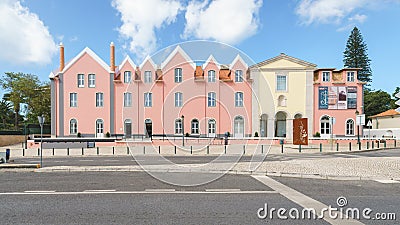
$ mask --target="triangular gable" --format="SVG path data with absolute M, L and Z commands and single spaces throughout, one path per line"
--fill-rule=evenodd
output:
M 244 61 L 240 55 L 239 53 L 234 59 L 230 65 L 229 69 L 232 70 L 234 65 L 238 62 L 240 62 L 246 67 L 244 68 L 248 68 L 248 66 L 246 62 Z
M 56 75 L 57 77 L 59 73 L 63 73 L 69 69 L 75 63 L 86 53 L 87 54 L 91 57 L 104 68 L 105 71 L 111 72 L 110 69 L 109 65 L 102 60 L 97 54 L 93 52 L 90 48 L 87 47 L 84 49 L 76 56 L 70 61 L 67 63 L 63 70 L 56 73 L 52 72 L 49 77 L 53 79 Z
M 181 54 L 182 56 L 193 68 L 195 71 L 196 66 L 194 62 L 193 61 L 183 49 L 178 45 L 170 54 L 161 64 L 161 69 L 163 70 L 167 64 L 171 61 L 176 54 Z
M 300 65 L 300 66 L 308 68 L 315 68 L 317 65 L 300 59 L 293 57 L 287 55 L 283 53 L 280 54 L 280 55 L 270 59 L 264 61 L 251 66 L 251 68 L 258 68 L 271 64 L 275 63 L 281 60 L 285 60 L 294 64 Z
M 136 65 L 131 58 L 127 55 L 123 61 L 118 68 L 118 70 L 121 70 L 124 65 L 129 62 L 129 63 L 134 69 L 136 66 Z
M 150 63 L 154 69 L 155 71 L 157 68 L 157 66 L 149 55 L 144 59 L 144 60 L 140 66 L 139 67 L 141 71 L 143 67 L 147 62 L 151 62 Z
M 213 55 L 210 55 L 206 61 L 203 65 L 203 69 L 205 69 L 208 65 L 211 61 L 212 62 L 216 65 L 219 70 L 221 67 L 220 65 L 214 57 Z

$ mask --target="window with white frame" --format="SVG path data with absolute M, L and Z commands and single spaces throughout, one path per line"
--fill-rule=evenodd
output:
M 346 122 L 346 135 L 349 135 L 350 136 L 354 135 L 354 120 L 352 119 L 348 119 Z
M 144 93 L 144 107 L 152 107 L 152 93 Z
M 212 82 L 210 83 L 216 82 L 216 74 L 214 70 L 209 70 L 208 73 L 208 82 Z
M 235 106 L 238 107 L 243 107 L 243 92 L 236 92 L 235 95 Z
M 276 83 L 276 90 L 279 91 L 287 91 L 287 76 L 285 75 L 277 75 L 276 80 L 277 78 Z
M 210 119 L 208 122 L 208 132 L 209 134 L 214 135 L 216 132 L 216 121 L 214 119 Z
M 77 120 L 75 119 L 71 119 L 70 122 L 70 132 L 71 136 L 73 134 L 77 134 L 78 127 L 77 122 Z
M 216 107 L 216 93 L 214 92 L 209 92 L 208 95 L 208 107 Z
M 183 77 L 182 72 L 182 68 L 175 68 L 175 83 L 181 83 L 183 78 L 182 75 Z
M 243 82 L 243 71 L 241 70 L 236 70 L 235 73 L 235 82 Z
M 124 93 L 124 107 L 131 107 L 132 105 L 132 93 L 126 92 L 128 93 Z
M 97 119 L 96 122 L 96 135 L 97 137 L 101 137 L 104 132 L 104 121 L 101 119 Z
M 199 121 L 197 119 L 193 119 L 191 122 L 191 133 L 194 134 L 199 134 Z
M 175 134 L 181 134 L 182 132 L 182 121 L 181 119 L 177 119 L 176 121 L 175 119 Z
M 88 77 L 88 81 L 89 85 L 88 86 L 92 88 L 96 87 L 95 86 L 95 74 L 89 74 Z
M 104 105 L 104 94 L 102 93 L 96 93 L 96 107 L 103 107 Z
M 280 95 L 278 98 L 278 106 L 282 107 L 286 107 L 287 106 L 286 101 L 286 97 L 284 95 Z
M 354 82 L 355 78 L 355 72 L 347 72 L 347 82 Z
M 124 74 L 124 83 L 130 83 L 132 78 L 132 74 L 131 71 L 125 71 Z
M 83 88 L 84 86 L 84 74 L 78 74 L 77 77 L 78 86 L 79 88 Z
M 181 92 L 177 92 L 176 94 L 175 92 L 175 107 L 182 107 L 183 103 L 183 94 Z
M 323 116 L 321 119 L 320 124 L 321 128 L 320 133 L 323 134 L 331 134 L 330 122 L 329 119 L 331 117 L 327 116 Z
M 70 107 L 77 107 L 77 93 L 70 93 Z
M 322 81 L 325 82 L 329 82 L 330 80 L 330 72 L 322 72 Z
M 145 71 L 144 76 L 144 82 L 147 83 L 151 83 L 152 81 L 152 75 L 151 71 Z

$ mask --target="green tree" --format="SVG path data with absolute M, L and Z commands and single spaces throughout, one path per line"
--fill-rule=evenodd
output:
M 2 125 L 2 129 L 8 129 L 9 127 L 9 123 L 12 123 L 12 118 L 10 121 L 10 118 L 14 117 L 13 112 L 12 106 L 9 102 L 4 99 L 3 98 L 0 102 L 0 117 Z
M 48 84 L 42 84 L 39 79 L 36 75 L 20 73 L 14 73 L 10 72 L 6 73 L 0 81 L 0 86 L 7 92 L 6 96 L 6 100 L 12 102 L 14 112 L 14 125 L 15 129 L 18 129 L 20 120 L 20 110 L 21 103 L 27 104 L 28 106 L 26 117 L 30 123 L 37 123 L 37 119 L 38 118 L 34 119 L 36 115 L 40 115 L 43 114 L 48 117 L 46 121 L 50 121 L 50 90 L 47 90 L 49 86 Z
M 395 103 L 400 100 L 400 98 L 396 96 L 399 92 L 400 94 L 400 87 L 396 87 L 396 88 L 393 94 L 392 95 L 393 98 L 391 102 L 391 107 L 392 109 L 396 109 L 400 107 Z
M 358 80 L 368 83 L 372 81 L 372 71 L 370 67 L 370 63 L 371 61 L 368 56 L 367 50 L 368 50 L 367 46 L 363 39 L 361 33 L 357 27 L 354 27 L 347 41 L 346 47 L 344 53 L 344 57 L 343 61 L 344 63 L 344 67 L 349 68 L 362 68 L 358 73 Z M 365 86 L 370 86 L 370 83 Z M 370 88 L 365 88 L 368 89 Z
M 391 105 L 392 99 L 390 94 L 384 91 L 380 90 L 377 91 L 365 90 L 364 95 L 364 111 L 367 117 L 375 115 L 391 109 Z

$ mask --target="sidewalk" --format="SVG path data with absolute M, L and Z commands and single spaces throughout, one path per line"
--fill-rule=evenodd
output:
M 174 155 L 180 156 L 197 155 L 209 155 L 232 154 L 256 155 L 259 154 L 298 154 L 321 153 L 353 152 L 358 151 L 358 146 L 345 144 L 339 145 L 314 145 L 304 146 L 284 145 L 283 150 L 281 145 L 257 145 L 251 144 L 245 145 L 227 145 L 193 146 L 168 146 L 144 145 L 132 144 L 132 145 L 113 147 L 78 148 L 48 149 L 43 149 L 42 153 L 44 157 L 63 156 L 74 156 L 85 155 L 89 156 L 100 155 L 144 155 L 159 154 L 167 156 Z M 13 145 L 15 146 L 1 147 L 0 151 L 5 151 L 7 148 L 11 150 L 10 157 L 12 158 L 29 157 L 40 156 L 40 149 L 24 149 L 19 145 Z M 371 150 L 372 148 L 367 149 L 367 146 L 362 146 L 362 150 Z M 385 146 L 380 145 L 380 149 L 384 149 Z M 392 148 L 395 146 L 389 146 L 388 144 L 387 148 Z M 377 149 L 376 145 L 373 149 Z
M 400 180 L 400 157 L 357 157 L 357 154 L 352 154 L 355 158 L 342 158 L 338 157 L 330 158 L 318 158 L 296 159 L 281 161 L 265 161 L 260 164 L 246 162 L 234 163 L 225 162 L 202 164 L 157 165 L 145 165 L 141 166 L 137 165 L 115 166 L 92 166 L 84 167 L 80 166 L 70 167 L 61 166 L 53 167 L 47 167 L 35 170 L 37 172 L 52 172 L 105 171 L 131 171 L 166 172 L 217 173 L 245 174 L 252 175 L 256 174 L 261 175 L 291 177 L 323 179 L 348 180 Z M 277 155 L 270 155 L 271 158 Z

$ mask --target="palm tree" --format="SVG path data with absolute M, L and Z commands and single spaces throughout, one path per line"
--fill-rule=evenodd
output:
M 4 129 L 6 129 L 7 122 L 5 121 L 10 118 L 13 113 L 11 103 L 7 101 L 4 99 L 3 98 L 0 102 L 0 118 L 2 122 L 3 128 Z

